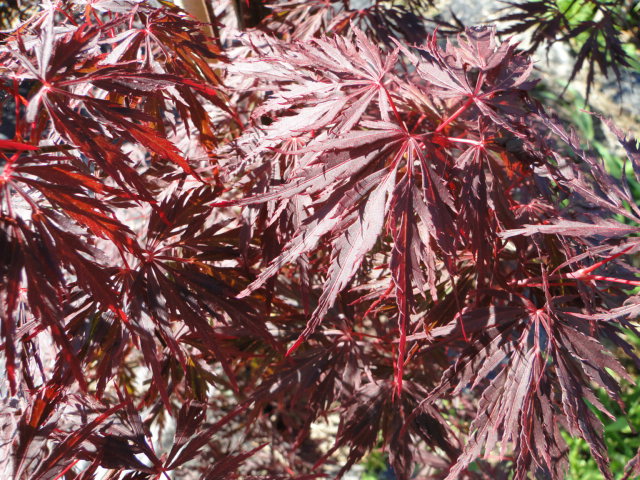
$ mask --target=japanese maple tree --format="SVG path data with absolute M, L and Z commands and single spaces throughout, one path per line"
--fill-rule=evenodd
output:
M 282 2 L 272 5 L 216 3 L 211 10 L 217 21 L 205 27 L 168 2 L 156 4 L 131 0 L 45 1 L 39 12 L 1 35 L 0 54 L 2 100 L 12 134 L 0 141 L 0 279 L 2 439 L 1 471 L 14 479 L 299 478 L 342 475 L 374 448 L 384 448 L 397 478 L 564 478 L 567 466 L 564 432 L 585 439 L 604 477 L 612 480 L 599 414 L 611 416 L 595 393 L 601 388 L 620 403 L 620 382 L 634 380 L 621 361 L 640 367 L 640 359 L 626 338 L 640 309 L 633 255 L 639 249 L 640 213 L 625 179 L 613 179 L 573 132 L 533 97 L 532 61 L 511 39 L 499 40 L 493 27 L 474 27 L 444 43 L 419 21 L 420 2 L 392 2 L 355 10 L 346 2 Z M 640 182 L 640 147 L 608 118 L 601 119 L 619 140 Z M 340 423 L 329 445 L 315 431 L 334 417 Z

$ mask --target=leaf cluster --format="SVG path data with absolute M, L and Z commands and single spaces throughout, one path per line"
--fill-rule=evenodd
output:
M 623 409 L 620 380 L 633 381 L 620 359 L 640 365 L 640 358 L 623 333 L 633 329 L 640 301 L 626 289 L 639 285 L 630 255 L 636 252 L 640 214 L 626 182 L 608 176 L 599 160 L 583 149 L 577 136 L 531 96 L 533 62 L 511 41 L 499 42 L 493 27 L 474 27 L 442 44 L 434 33 L 413 45 L 400 12 L 416 15 L 418 4 L 376 4 L 356 14 L 350 8 L 326 10 L 331 2 L 292 2 L 253 19 L 258 27 L 235 37 L 239 8 L 219 8 L 213 38 L 176 6 L 126 0 L 45 2 L 38 13 L 7 34 L 0 45 L 1 101 L 15 116 L 11 138 L 0 139 L 0 346 L 4 363 L 2 433 L 11 453 L 0 458 L 2 470 L 14 478 L 90 479 L 103 470 L 110 479 L 195 478 L 315 478 L 327 471 L 340 477 L 373 449 L 384 447 L 397 478 L 485 478 L 511 474 L 516 478 L 564 478 L 568 453 L 563 431 L 585 440 L 603 476 L 612 478 L 598 412 L 614 417 L 596 393 L 602 389 Z M 639 144 L 603 118 L 628 154 L 628 161 L 640 178 Z M 329 443 L 317 429 L 333 419 L 339 424 Z

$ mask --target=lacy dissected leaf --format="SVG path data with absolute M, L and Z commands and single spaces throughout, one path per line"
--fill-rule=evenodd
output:
M 258 417 L 269 411 L 271 416 L 276 414 L 280 421 L 288 416 L 290 410 L 302 405 L 310 412 L 317 412 L 302 420 L 294 417 L 288 421 L 296 424 L 296 429 L 291 432 L 295 437 L 296 442 L 300 442 L 308 434 L 311 427 L 311 421 L 319 412 L 328 411 L 337 400 L 359 388 L 361 384 L 361 375 L 359 371 L 361 351 L 356 343 L 343 337 L 337 337 L 331 348 L 322 347 L 291 357 L 286 358 L 273 374 L 266 378 L 255 390 L 251 398 L 255 403 L 252 416 Z
M 211 439 L 211 436 L 217 432 L 236 415 L 244 409 L 244 407 L 237 408 L 216 422 L 211 425 L 200 428 L 205 418 L 205 413 L 206 409 L 196 404 L 184 404 L 178 416 L 178 426 L 174 445 L 165 462 L 167 469 L 173 469 L 183 464 L 192 459 L 198 454 L 200 449 Z M 227 468 L 231 469 L 231 464 L 234 471 L 237 466 L 236 462 L 231 462 Z
M 191 108 L 203 118 L 197 120 L 201 137 L 212 132 L 202 105 L 205 101 L 229 113 L 220 91 L 220 81 L 207 60 L 225 60 L 213 46 L 208 53 L 198 42 L 206 40 L 196 24 L 174 8 L 152 8 L 145 4 L 110 17 L 108 21 L 96 21 L 102 14 L 87 8 L 83 15 L 73 3 L 63 6 L 48 2 L 40 15 L 21 30 L 3 37 L 3 57 L 14 71 L 3 87 L 16 106 L 15 139 L 2 144 L 2 158 L 5 163 L 2 194 L 3 241 L 12 268 L 3 272 L 2 284 L 9 287 L 2 332 L 9 354 L 10 383 L 14 389 L 17 348 L 16 328 L 9 323 L 18 320 L 23 304 L 16 300 L 21 289 L 32 304 L 28 312 L 49 329 L 80 386 L 87 388 L 81 370 L 84 356 L 99 360 L 98 392 L 102 392 L 127 348 L 120 342 L 129 341 L 114 318 L 132 328 L 124 303 L 132 296 L 146 298 L 155 317 L 167 320 L 166 303 L 179 302 L 169 313 L 187 317 L 192 330 L 211 342 L 212 330 L 206 319 L 219 307 L 219 297 L 209 294 L 195 303 L 193 289 L 208 290 L 213 282 L 202 266 L 172 270 L 177 266 L 191 265 L 179 256 L 165 256 L 169 263 L 165 272 L 142 263 L 150 281 L 122 282 L 131 262 L 146 258 L 136 238 L 140 233 L 131 222 L 122 220 L 127 209 L 145 204 L 155 213 L 151 230 L 167 220 L 163 209 L 170 207 L 154 199 L 167 183 L 161 175 L 183 175 L 188 171 L 196 181 L 202 181 L 178 145 L 166 134 L 181 122 L 172 115 L 174 109 L 187 114 Z M 143 337 L 141 348 L 160 383 L 162 376 L 154 331 L 145 318 L 135 334 Z M 101 348 L 90 353 L 79 340 L 71 340 L 72 332 L 90 343 L 81 327 L 83 322 L 100 327 L 101 337 L 118 346 L 108 359 Z M 207 219 L 202 216 L 183 226 L 183 244 L 173 246 L 177 251 L 193 241 L 204 256 L 216 249 L 197 236 Z M 267 331 L 229 292 L 227 306 L 269 338 Z M 169 350 L 185 363 L 173 334 L 165 323 L 160 330 Z M 83 307 L 67 322 L 63 320 L 73 305 Z M 187 197 L 178 197 L 173 208 L 186 207 Z M 184 208 L 185 215 L 198 215 L 197 209 Z M 157 297 L 152 289 L 165 290 L 164 298 Z M 24 338 L 42 331 L 31 327 Z M 186 114 L 184 122 L 196 118 Z M 179 278 L 162 278 L 177 273 Z M 105 314 L 104 322 L 95 319 Z M 67 22 L 77 14 L 77 21 Z
M 431 36 L 429 42 L 421 49 L 428 54 L 427 58 L 418 61 L 414 56 L 413 60 L 417 65 L 417 72 L 429 85 L 435 95 L 454 101 L 464 100 L 468 104 L 474 103 L 482 113 L 502 125 L 512 129 L 518 114 L 522 115 L 526 111 L 520 106 L 519 91 L 529 90 L 535 84 L 529 79 L 533 66 L 530 59 L 518 52 L 515 45 L 507 42 L 497 44 L 495 40 L 495 28 L 477 27 L 466 31 L 465 37 L 459 37 L 457 47 L 448 42 L 445 50 L 439 46 L 435 35 Z M 475 70 L 474 75 L 469 74 Z
M 353 28 L 358 28 L 379 43 L 390 44 L 393 37 L 399 36 L 411 43 L 420 42 L 426 34 L 426 27 L 420 15 L 433 2 L 422 0 L 396 1 L 366 5 L 355 2 L 334 0 L 290 1 L 275 0 L 267 2 L 250 2 L 240 8 L 245 17 L 248 12 L 254 12 L 253 21 L 260 10 L 265 11 L 265 3 L 272 13 L 263 19 L 261 26 L 280 36 L 289 37 L 295 40 L 307 40 L 328 32 L 345 35 Z M 246 25 L 246 21 L 240 23 Z
M 33 394 L 30 404 L 30 408 L 24 412 L 18 424 L 18 434 L 13 444 L 14 469 L 13 474 L 14 478 L 19 479 L 23 478 L 25 473 L 34 471 L 39 465 L 44 443 L 51 431 L 55 427 L 58 415 L 54 413 L 61 400 L 63 392 L 56 386 L 51 385 L 43 387 Z
M 608 464 L 600 422 L 585 400 L 607 415 L 611 415 L 595 395 L 591 382 L 605 389 L 612 398 L 620 402 L 620 386 L 609 371 L 623 378 L 630 379 L 624 368 L 599 342 L 602 337 L 588 332 L 584 320 L 572 320 L 572 326 L 525 301 L 508 306 L 499 306 L 473 310 L 465 314 L 462 319 L 472 336 L 470 343 L 460 354 L 460 358 L 443 375 L 440 384 L 430 392 L 423 403 L 431 403 L 448 392 L 457 395 L 468 388 L 482 390 L 476 417 L 471 424 L 471 434 L 462 453 L 448 474 L 448 478 L 457 478 L 483 451 L 487 455 L 497 447 L 501 456 L 511 441 L 514 445 L 516 478 L 526 478 L 532 470 L 556 478 L 564 474 L 566 463 L 556 461 L 566 453 L 566 445 L 559 432 L 567 418 L 569 431 L 585 439 L 590 446 L 603 474 L 608 475 Z M 432 330 L 434 342 L 457 342 L 459 328 L 440 327 Z M 602 333 L 615 328 L 614 324 L 602 323 Z M 544 360 L 549 354 L 554 360 L 551 364 Z M 558 398 L 562 398 L 563 409 L 558 408 Z
M 270 159 L 270 164 L 260 166 L 261 176 L 268 169 L 272 179 L 281 178 L 276 186 L 261 185 L 262 191 L 217 206 L 271 204 L 269 224 L 273 224 L 291 202 L 303 198 L 306 216 L 289 235 L 282 235 L 280 252 L 241 295 L 246 296 L 267 283 L 284 265 L 314 253 L 324 238 L 330 238 L 332 247 L 324 285 L 316 308 L 300 338 L 288 349 L 291 354 L 316 328 L 374 248 L 381 234 L 389 234 L 393 245 L 389 264 L 396 299 L 399 341 L 396 381 L 400 392 L 411 317 L 415 312 L 416 299 L 428 295 L 436 299 L 440 265 L 444 263 L 449 274 L 456 273 L 455 258 L 463 244 L 454 240 L 456 227 L 464 238 L 464 246 L 472 253 L 480 278 L 489 277 L 494 259 L 488 238 L 494 238 L 501 223 L 511 225 L 515 220 L 509 210 L 515 208 L 505 201 L 498 176 L 517 179 L 506 169 L 509 152 L 500 152 L 506 164 L 500 165 L 486 146 L 499 150 L 492 142 L 497 128 L 501 135 L 528 139 L 522 117 L 527 107 L 523 99 L 531 83 L 526 81 L 533 65 L 509 44 L 497 45 L 493 28 L 470 29 L 465 37 L 442 51 L 433 37 L 423 49 L 429 53 L 427 60 L 419 59 L 402 46 L 385 56 L 356 30 L 356 44 L 338 38 L 314 40 L 284 52 L 280 43 L 269 44 L 268 71 L 260 62 L 264 55 L 229 69 L 235 73 L 252 74 L 279 91 L 254 111 L 255 116 L 285 112 L 262 128 L 262 133 L 246 135 L 238 141 L 242 149 L 252 145 L 246 157 L 238 159 L 238 172 L 260 155 Z M 417 67 L 418 78 L 425 82 L 423 97 L 426 110 L 420 118 L 404 118 L 399 112 L 394 87 L 403 82 L 393 74 L 400 51 L 408 55 Z M 450 113 L 439 124 L 431 117 L 438 108 L 435 96 L 448 98 Z M 301 133 L 297 150 L 288 142 L 285 149 L 277 146 L 294 127 Z M 467 140 L 453 136 L 458 129 L 479 128 L 478 140 Z M 360 51 L 363 61 L 352 65 L 347 56 Z M 461 152 L 456 143 L 475 145 Z M 411 132 L 405 122 L 418 120 Z M 418 84 L 405 86 L 417 93 Z M 423 130 L 433 124 L 433 131 Z
M 411 478 L 414 452 L 411 447 L 412 437 L 421 438 L 443 450 L 451 457 L 455 457 L 459 450 L 459 445 L 454 432 L 450 430 L 440 413 L 434 408 L 427 406 L 420 407 L 419 413 L 413 416 L 408 425 L 403 422 L 417 406 L 417 399 L 425 393 L 420 387 L 407 381 L 401 401 L 394 393 L 395 383 L 369 383 L 364 385 L 346 402 L 334 446 L 329 453 L 343 446 L 347 446 L 349 451 L 346 463 L 342 467 L 338 476 L 342 476 L 355 463 L 374 447 L 380 436 L 383 440 L 384 445 L 388 446 L 390 453 L 390 461 L 398 478 L 405 479 Z
M 314 249 L 323 236 L 329 234 L 334 236 L 332 259 L 323 293 L 306 329 L 291 351 L 312 332 L 356 272 L 364 257 L 374 245 L 383 228 L 388 205 L 396 205 L 406 217 L 405 222 L 413 222 L 414 214 L 409 205 L 417 201 L 420 233 L 416 232 L 411 245 L 406 244 L 403 255 L 410 256 L 410 250 L 421 252 L 423 243 L 430 246 L 425 256 L 427 265 L 434 265 L 427 257 L 433 254 L 429 243 L 433 237 L 438 246 L 451 255 L 453 251 L 449 229 L 449 218 L 447 204 L 451 201 L 436 175 L 431 171 L 426 154 L 422 151 L 420 142 L 392 124 L 380 123 L 381 129 L 354 132 L 339 139 L 321 141 L 307 148 L 320 151 L 319 159 L 313 162 L 319 166 L 301 170 L 302 179 L 292 179 L 290 187 L 286 185 L 269 193 L 242 200 L 238 203 L 256 203 L 271 200 L 286 200 L 292 195 L 302 192 L 308 194 L 337 184 L 336 190 L 325 199 L 326 191 L 315 213 L 305 220 L 283 251 L 244 293 L 245 295 L 261 285 L 285 264 Z M 397 164 L 406 156 L 408 164 L 418 163 L 417 170 L 395 186 Z M 389 167 L 364 175 L 376 166 L 388 163 Z M 413 179 L 413 175 L 420 176 L 422 188 Z M 429 273 L 432 283 L 436 273 L 432 270 Z M 351 183 L 342 186 L 347 178 Z M 347 156 L 350 148 L 352 157 Z M 408 295 L 408 291 L 398 296 Z
M 239 454 L 231 455 L 227 455 L 217 460 L 214 466 L 209 469 L 205 474 L 204 478 L 207 480 L 225 480 L 231 478 L 242 478 L 237 474 L 233 474 L 239 469 L 240 465 L 257 452 L 265 447 L 267 445 L 261 445 L 251 450 Z
M 212 23 L 200 24 L 169 1 L 41 1 L 37 14 L 0 34 L 0 103 L 4 111 L 0 149 L 0 345 L 3 441 L 13 451 L 0 459 L 0 470 L 18 478 L 139 480 L 167 476 L 183 479 L 313 478 L 344 472 L 380 447 L 397 478 L 565 478 L 567 465 L 566 433 L 586 440 L 602 472 L 610 479 L 599 416 L 613 418 L 603 394 L 623 409 L 620 385 L 640 363 L 632 338 L 640 301 L 628 288 L 640 285 L 634 261 L 640 212 L 627 179 L 615 179 L 575 133 L 530 97 L 532 62 L 513 41 L 500 42 L 493 27 L 464 28 L 446 43 L 425 34 L 426 2 L 272 1 L 184 1 L 185 8 Z M 546 2 L 532 2 L 529 9 L 573 41 L 579 61 L 605 66 L 619 61 L 618 31 L 634 29 L 610 19 L 618 3 L 610 2 L 584 24 Z M 637 175 L 638 144 L 610 123 Z
M 379 48 L 366 38 L 361 31 L 355 30 L 356 39 L 353 43 L 339 36 L 318 39 L 293 45 L 273 42 L 271 46 L 275 51 L 257 58 L 233 64 L 228 68 L 235 74 L 249 75 L 253 78 L 278 82 L 278 89 L 253 113 L 254 117 L 269 114 L 278 116 L 265 130 L 265 134 L 260 140 L 260 144 L 250 153 L 251 157 L 291 136 L 292 131 L 299 135 L 328 127 L 336 134 L 349 132 L 359 123 L 367 110 L 375 105 L 383 121 L 389 121 L 391 110 L 389 99 L 389 72 L 394 66 L 398 52 L 383 56 Z M 301 105 L 294 110 L 287 109 L 286 105 Z
M 629 381 L 634 382 L 622 365 L 599 343 L 598 339 L 586 333 L 588 326 L 585 322 L 578 322 L 574 320 L 571 325 L 557 322 L 556 338 L 558 347 L 553 352 L 555 365 L 562 396 L 563 409 L 568 421 L 568 430 L 574 434 L 580 435 L 586 441 L 601 472 L 605 478 L 614 478 L 610 470 L 607 450 L 604 442 L 602 424 L 590 407 L 591 405 L 611 418 L 615 418 L 598 399 L 589 383 L 591 382 L 604 389 L 612 399 L 622 405 L 619 380 L 614 379 L 610 372 Z M 612 324 L 607 323 L 600 326 L 601 331 L 617 328 Z M 632 353 L 632 357 L 638 357 Z
M 158 375 L 154 378 L 162 392 L 164 388 L 160 357 L 154 337 L 156 331 L 183 368 L 187 369 L 187 357 L 180 343 L 194 339 L 206 349 L 212 351 L 221 363 L 233 388 L 237 390 L 234 373 L 227 359 L 218 334 L 207 319 L 213 318 L 222 324 L 228 323 L 228 318 L 245 328 L 245 334 L 254 335 L 273 345 L 273 338 L 252 305 L 235 298 L 237 290 L 230 286 L 228 279 L 234 273 L 232 268 L 216 270 L 211 268 L 208 261 L 220 259 L 232 260 L 240 255 L 233 243 L 238 238 L 225 232 L 225 224 L 207 224 L 210 211 L 206 205 L 216 193 L 207 187 L 192 189 L 177 190 L 157 207 L 149 217 L 144 239 L 145 243 L 135 265 L 119 274 L 118 282 L 127 302 L 126 313 L 133 333 L 140 338 L 145 360 Z M 179 337 L 171 326 L 177 322 L 187 328 Z
M 93 420 L 76 431 L 71 433 L 59 444 L 53 449 L 47 457 L 40 465 L 31 478 L 37 479 L 46 478 L 50 478 L 67 470 L 64 462 L 70 457 L 74 457 L 76 453 L 73 450 L 77 448 L 82 441 L 92 434 L 95 428 L 106 420 L 111 415 L 122 407 L 122 405 L 117 405 L 108 409 L 99 415 Z
M 543 364 L 540 356 L 532 349 L 515 355 L 510 359 L 508 367 L 501 370 L 483 392 L 479 405 L 479 415 L 471 424 L 471 434 L 462 454 L 458 459 L 457 463 L 448 473 L 447 479 L 457 478 L 461 473 L 481 452 L 483 448 L 488 453 L 500 442 L 501 454 L 509 441 L 517 442 L 521 432 L 521 420 L 532 414 L 532 396 L 535 395 L 536 372 L 540 372 Z M 503 398 L 509 398 L 509 402 L 503 402 Z

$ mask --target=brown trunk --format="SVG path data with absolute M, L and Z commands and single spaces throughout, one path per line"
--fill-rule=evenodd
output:
M 213 31 L 211 25 L 212 21 L 210 8 L 206 0 L 181 0 L 176 4 L 181 4 L 184 9 L 194 17 L 201 22 L 208 24 L 204 27 L 206 32 L 213 37 Z

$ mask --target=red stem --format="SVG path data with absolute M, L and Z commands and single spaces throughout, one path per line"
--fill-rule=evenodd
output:
M 630 250 L 635 246 L 632 245 L 619 252 L 604 259 L 588 267 L 583 268 L 569 274 L 571 278 L 578 278 L 585 275 L 589 274 L 601 266 L 621 256 Z
M 381 85 L 384 90 L 387 97 L 389 101 L 391 107 L 397 120 L 400 125 L 404 126 L 405 130 L 407 129 L 405 124 L 401 118 L 393 100 L 388 90 L 382 85 Z
M 477 78 L 475 87 L 473 93 L 468 98 L 464 104 L 450 117 L 444 121 L 441 125 L 439 125 L 435 131 L 435 133 L 439 133 L 443 129 L 450 123 L 460 116 L 474 101 L 475 97 L 477 96 L 480 91 L 481 86 L 484 79 L 484 72 L 480 72 Z
M 484 142 L 477 140 L 453 137 L 445 137 L 448 141 L 462 143 L 468 144 L 480 147 L 484 146 Z
M 631 280 L 623 279 L 612 277 L 597 275 L 586 275 L 582 277 L 578 277 L 582 280 L 595 280 L 613 282 L 627 285 L 640 286 L 640 281 L 636 280 Z
M 459 117 L 463 113 L 467 110 L 474 100 L 474 96 L 470 96 L 467 100 L 462 106 L 441 124 L 436 128 L 435 133 L 439 133 L 450 123 Z
M 611 261 L 623 255 L 632 249 L 636 245 L 631 245 L 623 250 L 589 266 L 575 271 L 563 274 L 553 274 L 548 278 L 564 280 L 599 281 L 604 281 L 623 284 L 627 285 L 640 286 L 640 280 L 630 280 L 613 277 L 598 275 L 592 275 L 591 272 Z M 543 286 L 539 282 L 539 277 L 528 279 L 521 279 L 511 284 L 518 286 L 534 287 Z M 548 284 L 552 286 L 571 285 L 575 285 L 575 283 L 557 282 Z M 538 282 L 536 283 L 529 283 L 531 282 Z

